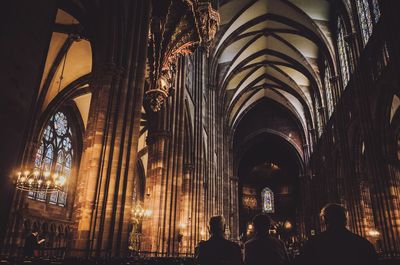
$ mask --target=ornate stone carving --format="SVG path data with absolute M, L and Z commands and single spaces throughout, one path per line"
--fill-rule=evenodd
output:
M 147 82 L 148 84 L 146 92 L 146 102 L 154 112 L 160 111 L 165 100 L 173 89 L 175 74 L 175 67 L 178 56 L 191 54 L 199 44 L 207 50 L 211 43 L 217 31 L 220 19 L 218 12 L 213 9 L 209 1 L 189 0 L 170 0 L 162 3 L 157 2 L 154 6 L 152 17 L 151 28 L 149 33 Z
M 220 21 L 220 17 L 218 12 L 212 8 L 211 3 L 207 2 L 197 2 L 196 12 L 197 26 L 198 24 L 200 34 L 201 42 L 200 44 L 207 50 L 207 54 L 208 56 L 208 51 L 212 41 L 214 38 L 218 29 Z
M 153 87 L 146 91 L 146 99 L 152 111 L 156 112 L 160 111 L 164 101 L 168 96 L 169 92 L 169 86 L 168 88 L 169 83 L 168 80 L 166 80 L 164 76 L 161 76 Z

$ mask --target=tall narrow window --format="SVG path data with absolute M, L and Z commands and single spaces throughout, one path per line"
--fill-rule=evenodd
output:
M 264 188 L 261 193 L 262 199 L 262 212 L 265 213 L 273 213 L 274 211 L 274 195 L 271 189 L 267 188 Z
M 58 112 L 51 117 L 44 131 L 40 146 L 36 153 L 34 164 L 36 169 L 43 171 L 50 171 L 64 176 L 67 181 L 71 174 L 73 157 L 74 153 L 72 146 L 72 131 L 69 122 L 65 113 L 61 112 Z M 67 197 L 67 192 L 65 187 L 64 191 L 57 191 L 47 194 L 44 192 L 29 192 L 28 195 L 29 198 L 61 206 L 65 206 Z
M 322 115 L 323 117 L 323 113 L 322 109 L 318 109 L 317 112 L 317 124 L 318 136 L 320 137 L 322 135 L 323 131 L 323 120 Z
M 334 101 L 332 88 L 331 81 L 331 76 L 329 67 L 327 63 L 328 62 L 325 62 L 324 79 L 324 83 L 326 94 L 326 104 L 329 118 L 332 114 L 334 109 Z
M 373 25 L 378 22 L 378 21 L 380 17 L 380 12 L 379 5 L 377 0 L 370 0 L 370 2 L 367 0 L 357 0 L 356 2 L 357 10 L 362 38 L 364 46 L 366 45 L 373 31 Z
M 342 20 L 338 17 L 337 30 L 337 42 L 339 59 L 343 84 L 343 88 L 346 88 L 348 82 L 350 78 L 350 70 L 349 59 L 348 55 L 345 41 L 344 37 L 345 35 L 344 28 Z
M 373 15 L 374 17 L 374 23 L 377 23 L 379 20 L 381 14 L 380 11 L 378 0 L 372 0 Z

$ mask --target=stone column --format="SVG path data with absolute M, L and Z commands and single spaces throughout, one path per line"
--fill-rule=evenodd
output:
M 147 251 L 156 252 L 162 252 L 162 230 L 163 232 L 162 221 L 165 214 L 163 210 L 165 205 L 165 177 L 167 169 L 166 166 L 166 156 L 168 152 L 168 143 L 170 139 L 170 133 L 167 131 L 149 131 L 149 135 L 147 139 L 147 143 L 149 152 L 148 168 L 146 180 L 146 190 L 148 193 L 144 201 L 144 208 L 152 211 L 151 219 L 143 223 L 142 249 Z
M 79 174 L 73 217 L 76 223 L 75 232 L 72 248 L 75 252 L 71 255 L 102 256 L 114 257 L 119 256 L 126 256 L 128 248 L 129 224 L 131 217 L 131 208 L 137 146 L 139 135 L 140 109 L 142 105 L 146 57 L 147 37 L 149 23 L 150 3 L 146 0 L 130 1 L 124 0 L 117 3 L 105 1 L 97 4 L 91 27 L 91 33 L 93 37 L 94 57 L 93 74 L 94 78 L 91 84 L 93 93 Z
M 149 150 L 148 174 L 146 184 L 146 190 L 150 190 L 150 195 L 145 200 L 145 208 L 152 210 L 153 214 L 151 220 L 143 224 L 143 245 L 145 250 L 159 253 L 167 256 L 174 255 L 178 252 L 180 238 L 179 231 L 182 184 L 183 176 L 183 156 L 184 132 L 184 58 L 179 58 L 177 65 L 177 74 L 175 82 L 175 90 L 172 97 L 165 103 L 161 111 L 153 113 L 148 109 L 149 127 L 149 134 L 148 138 Z
M 179 225 L 180 233 L 179 233 L 182 237 L 179 250 L 180 253 L 191 253 L 189 241 L 191 237 L 190 230 L 191 223 L 190 212 L 190 181 L 192 177 L 193 168 L 194 169 L 192 164 L 185 164 L 183 168 L 182 194 L 180 200 L 180 221 Z

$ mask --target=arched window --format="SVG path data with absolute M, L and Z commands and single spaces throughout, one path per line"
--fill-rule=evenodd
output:
M 373 24 L 377 23 L 380 17 L 380 12 L 379 5 L 377 0 L 357 0 L 356 2 L 357 10 L 362 38 L 364 46 L 366 45 L 369 39 L 372 34 L 373 28 Z
M 58 112 L 52 116 L 45 128 L 40 146 L 36 153 L 34 164 L 35 168 L 41 171 L 50 171 L 64 176 L 68 182 L 68 178 L 70 177 L 73 164 L 74 151 L 73 149 L 72 142 L 73 136 L 70 122 L 68 120 L 67 115 L 63 112 Z M 56 205 L 65 206 L 67 197 L 67 187 L 62 191 L 57 191 L 47 194 L 44 192 L 29 192 L 27 197 L 34 199 Z
M 271 189 L 267 188 L 264 188 L 261 193 L 262 199 L 262 212 L 265 213 L 273 213 L 274 211 L 274 195 Z
M 341 18 L 338 18 L 337 25 L 337 43 L 339 59 L 343 84 L 343 88 L 346 88 L 346 86 L 350 78 L 350 70 L 349 57 L 347 51 L 345 40 L 345 34 L 343 22 Z

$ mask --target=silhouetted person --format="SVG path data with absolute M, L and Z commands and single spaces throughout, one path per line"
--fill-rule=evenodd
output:
M 307 265 L 377 265 L 377 255 L 372 244 L 367 240 L 349 231 L 346 227 L 347 220 L 346 211 L 340 204 L 327 204 L 321 211 L 321 216 L 326 226 L 326 231 L 310 239 L 305 245 L 303 250 L 300 255 L 296 260 L 296 264 Z
M 269 216 L 263 214 L 255 216 L 253 220 L 253 225 L 255 232 L 255 237 L 247 242 L 246 241 L 245 248 L 245 256 L 244 263 L 247 265 L 281 265 L 289 263 L 289 259 L 284 243 L 280 240 L 269 235 L 269 231 L 271 227 L 271 220 Z
M 200 242 L 196 249 L 196 258 L 197 262 L 201 265 L 238 265 L 242 264 L 242 257 L 241 250 L 239 245 L 224 238 L 225 225 L 224 220 L 222 216 L 215 216 L 210 218 L 209 224 L 209 228 L 210 236 L 209 240 Z
M 24 251 L 24 256 L 29 257 L 38 257 L 39 255 L 39 250 L 40 242 L 38 238 L 38 232 L 36 231 L 34 231 L 25 238 Z

